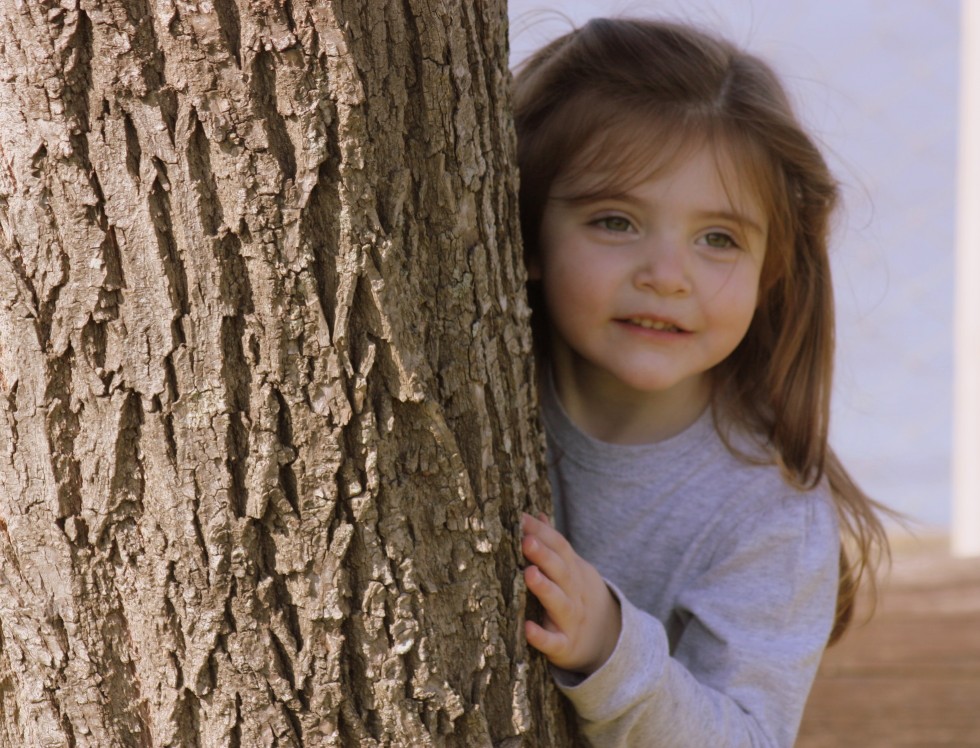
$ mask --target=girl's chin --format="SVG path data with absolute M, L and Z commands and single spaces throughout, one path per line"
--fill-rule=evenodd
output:
M 695 397 L 708 391 L 707 378 L 702 374 L 683 378 L 665 376 L 661 373 L 651 373 L 647 375 L 633 371 L 620 373 L 608 372 L 608 376 L 604 377 L 601 386 L 611 394 L 617 390 L 624 396 L 631 396 L 645 400 L 655 400 L 660 398 Z

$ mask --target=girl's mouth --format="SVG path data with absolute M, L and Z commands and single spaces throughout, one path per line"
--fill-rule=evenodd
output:
M 621 321 L 647 329 L 661 331 L 680 333 L 685 331 L 672 323 L 665 321 L 646 318 L 627 318 Z

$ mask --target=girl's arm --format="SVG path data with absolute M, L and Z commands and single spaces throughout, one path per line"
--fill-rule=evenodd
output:
M 835 603 L 838 543 L 836 521 L 830 504 L 819 499 L 795 496 L 726 529 L 725 537 L 718 537 L 712 565 L 680 596 L 677 609 L 687 620 L 673 645 L 661 620 L 637 608 L 617 591 L 620 602 L 620 633 L 611 655 L 590 676 L 559 664 L 543 649 L 553 664 L 571 672 L 555 672 L 559 686 L 578 711 L 584 733 L 594 745 L 634 748 L 656 745 L 665 748 L 788 748 L 793 745 L 805 701 L 829 633 Z M 569 547 L 560 566 L 570 570 L 555 587 L 568 587 L 565 597 L 594 599 L 575 583 L 599 574 Z M 589 603 L 582 602 L 579 615 L 548 624 L 570 639 L 588 640 L 586 633 L 606 617 L 589 613 Z M 557 600 L 563 596 L 549 588 L 548 594 Z

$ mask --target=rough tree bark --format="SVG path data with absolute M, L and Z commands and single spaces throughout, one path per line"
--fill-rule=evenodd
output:
M 0 0 L 0 746 L 547 746 L 568 744 L 566 720 L 538 660 L 529 657 L 521 634 L 524 603 L 516 542 L 520 511 L 544 497 L 516 216 L 504 0 L 370 2 L 345 0 Z

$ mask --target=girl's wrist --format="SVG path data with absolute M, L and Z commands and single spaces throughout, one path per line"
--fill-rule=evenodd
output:
M 622 625 L 622 616 L 621 607 L 618 599 L 609 588 L 605 586 L 606 596 L 606 603 L 604 609 L 602 631 L 600 637 L 600 645 L 596 657 L 579 672 L 587 676 L 600 669 L 610 658 L 615 650 L 620 637 Z

